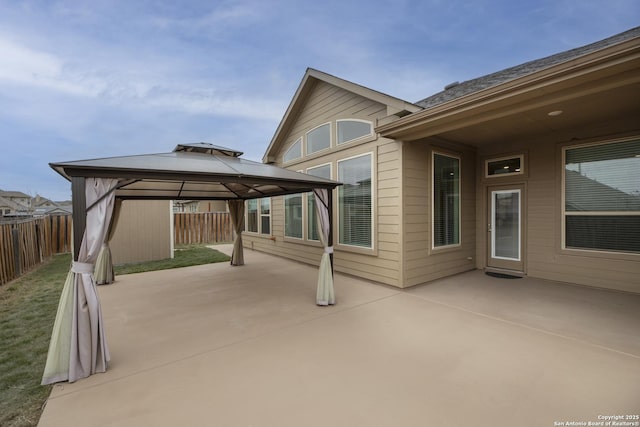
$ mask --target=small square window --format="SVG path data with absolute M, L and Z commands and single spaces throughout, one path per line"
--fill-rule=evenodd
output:
M 486 163 L 486 177 L 493 177 L 523 174 L 524 170 L 523 157 L 521 154 L 520 156 L 487 160 Z

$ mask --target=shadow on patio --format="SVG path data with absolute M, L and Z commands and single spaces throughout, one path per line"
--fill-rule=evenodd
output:
M 598 415 L 638 414 L 640 406 L 640 295 L 603 291 L 526 278 L 514 280 L 496 279 L 474 271 L 404 291 L 336 274 L 337 306 L 320 308 L 315 305 L 316 268 L 247 250 L 245 267 L 232 267 L 225 263 L 121 276 L 114 285 L 99 287 L 112 361 L 109 371 L 71 384 L 56 384 L 41 419 L 40 426 L 90 425 L 94 426 L 189 425 L 242 426 L 507 426 L 553 426 L 555 421 L 598 421 Z

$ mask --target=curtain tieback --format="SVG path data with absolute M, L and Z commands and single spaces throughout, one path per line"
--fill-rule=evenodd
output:
M 324 248 L 324 252 L 328 254 L 332 254 L 334 251 L 333 246 L 328 246 Z
M 75 273 L 84 274 L 92 274 L 94 271 L 94 265 L 95 264 L 78 262 L 74 261 L 72 264 L 71 271 Z
M 109 248 L 109 245 L 107 241 L 106 241 L 102 244 L 102 248 Z

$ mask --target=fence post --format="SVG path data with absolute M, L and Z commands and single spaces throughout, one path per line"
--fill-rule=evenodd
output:
M 12 237 L 14 252 L 14 261 L 15 277 L 21 276 L 21 270 L 20 249 L 20 245 L 19 232 L 17 228 L 12 228 Z

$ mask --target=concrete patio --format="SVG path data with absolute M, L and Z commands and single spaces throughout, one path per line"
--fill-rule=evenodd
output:
M 530 279 L 495 279 L 474 271 L 406 290 L 397 289 L 342 275 L 336 274 L 337 306 L 320 308 L 315 305 L 316 268 L 249 250 L 245 251 L 246 266 L 232 267 L 225 263 L 122 276 L 112 285 L 99 288 L 112 360 L 109 371 L 74 383 L 55 386 L 41 418 L 40 426 L 314 426 L 552 426 L 569 421 L 600 421 L 599 416 L 640 414 L 640 296 Z

